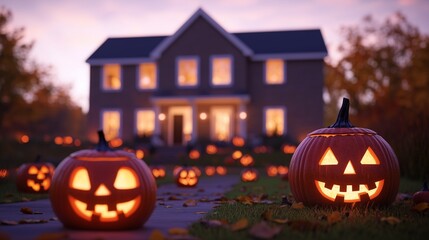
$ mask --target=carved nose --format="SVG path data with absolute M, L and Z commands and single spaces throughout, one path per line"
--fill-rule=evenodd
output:
M 95 192 L 95 195 L 98 196 L 107 196 L 111 194 L 111 193 L 104 184 L 101 184 L 97 189 Z
M 351 162 L 352 161 L 349 161 L 345 169 L 343 174 L 345 175 L 347 174 L 351 175 L 356 174 L 356 173 Z

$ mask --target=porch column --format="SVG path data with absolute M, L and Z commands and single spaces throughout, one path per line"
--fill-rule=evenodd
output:
M 154 135 L 156 135 L 160 136 L 161 134 L 160 121 L 158 117 L 160 112 L 160 107 L 158 105 L 154 105 L 153 109 L 154 111 L 155 116 L 154 131 Z
M 192 126 L 191 139 L 191 143 L 196 143 L 198 134 L 197 135 L 198 120 L 198 116 L 197 109 L 195 101 L 191 101 L 190 106 L 191 104 L 192 112 Z
M 246 107 L 245 103 L 240 103 L 238 107 L 238 120 L 237 118 L 238 134 L 239 136 L 245 139 L 247 138 L 247 130 L 246 132 L 247 126 L 247 114 Z M 245 113 L 245 116 L 241 116 L 241 113 Z

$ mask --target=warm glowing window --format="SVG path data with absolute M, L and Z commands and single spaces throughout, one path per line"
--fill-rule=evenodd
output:
M 156 63 L 155 63 L 149 62 L 151 63 L 144 63 L 140 64 L 139 69 L 139 76 L 138 87 L 141 89 L 155 89 L 157 86 L 157 68 Z
M 150 110 L 138 110 L 136 116 L 136 122 L 137 134 L 140 136 L 149 136 L 153 134 L 155 127 L 155 115 L 154 111 Z
M 119 111 L 103 111 L 102 114 L 102 124 L 103 130 L 108 141 L 112 139 L 116 138 L 120 136 L 121 119 L 121 115 Z
M 108 90 L 117 90 L 121 89 L 121 80 L 120 73 L 121 69 L 119 64 L 108 64 L 103 66 L 103 89 Z
M 265 133 L 270 136 L 275 135 L 283 135 L 285 132 L 285 112 L 284 108 L 266 108 L 265 111 Z
M 178 71 L 177 80 L 179 86 L 184 86 L 182 87 L 191 86 L 196 86 L 198 83 L 198 59 L 195 57 L 188 57 L 186 58 L 179 58 L 177 64 Z
M 265 80 L 267 84 L 280 84 L 284 82 L 284 75 L 285 77 L 284 70 L 284 61 L 281 59 L 268 59 L 265 64 Z
M 230 85 L 232 82 L 232 58 L 230 57 L 225 56 L 221 57 L 213 57 L 211 63 L 212 72 L 211 73 L 211 80 L 213 85 L 215 86 Z

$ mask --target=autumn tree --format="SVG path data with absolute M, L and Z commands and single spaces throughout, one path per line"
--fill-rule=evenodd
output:
M 2 137 L 9 136 L 13 136 L 20 132 L 40 136 L 57 134 L 58 135 L 76 135 L 82 130 L 84 116 L 80 107 L 73 103 L 65 90 L 49 82 L 49 68 L 44 67 L 29 59 L 29 54 L 33 46 L 33 42 L 24 42 L 24 28 L 13 29 L 8 25 L 12 17 L 12 13 L 4 7 L 0 7 L 0 131 Z
M 429 155 L 427 148 L 429 127 L 429 36 L 423 34 L 400 13 L 397 13 L 380 23 L 370 16 L 365 17 L 360 25 L 344 27 L 342 31 L 344 39 L 338 49 L 342 56 L 337 63 L 327 63 L 326 74 L 326 91 L 329 97 L 326 105 L 328 117 L 333 118 L 333 113 L 336 112 L 337 102 L 344 96 L 350 97 L 352 107 L 351 113 L 356 125 L 373 128 L 386 137 L 396 151 L 401 163 L 401 172 L 407 175 L 420 176 L 429 175 L 429 164 L 426 159 Z

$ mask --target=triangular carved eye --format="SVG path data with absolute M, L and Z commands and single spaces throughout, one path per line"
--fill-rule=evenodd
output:
M 369 146 L 365 153 L 360 163 L 363 165 L 379 165 L 380 163 L 380 162 L 377 156 L 374 152 Z
M 319 163 L 319 165 L 338 165 L 338 161 L 330 147 L 328 147 L 321 159 Z
M 87 169 L 86 169 L 82 167 L 77 167 L 72 174 L 70 180 L 71 178 L 70 186 L 71 188 L 81 190 L 90 190 L 91 188 L 91 184 L 89 176 Z

